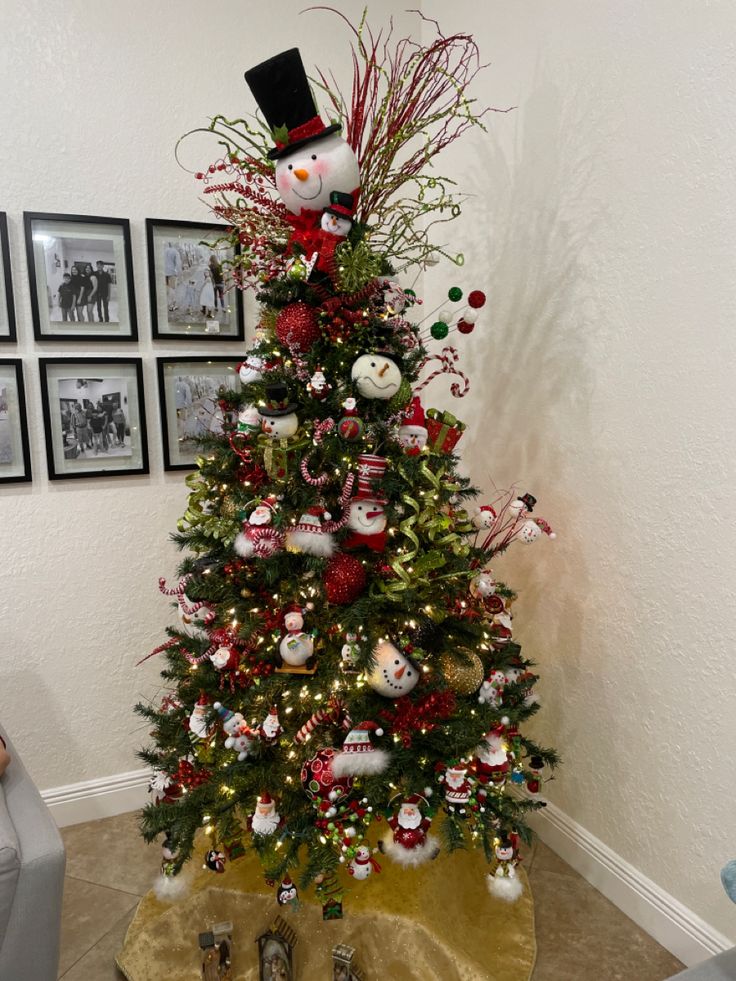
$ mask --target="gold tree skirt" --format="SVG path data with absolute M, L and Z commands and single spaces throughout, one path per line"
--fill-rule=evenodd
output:
M 401 870 L 379 855 L 384 871 L 365 882 L 350 883 L 344 898 L 344 920 L 324 922 L 320 906 L 311 893 L 300 893 L 300 907 L 294 910 L 277 906 L 274 889 L 265 885 L 257 860 L 249 855 L 230 865 L 222 876 L 201 869 L 194 873 L 187 896 L 175 903 L 161 903 L 151 891 L 142 898 L 116 963 L 128 981 L 201 980 L 201 960 L 197 935 L 214 922 L 230 919 L 234 925 L 233 981 L 259 981 L 257 938 L 280 914 L 298 934 L 294 953 L 294 981 L 331 981 L 331 949 L 339 942 L 356 948 L 355 962 L 369 981 L 529 981 L 536 955 L 533 903 L 526 875 L 519 869 L 525 887 L 523 896 L 515 905 L 493 899 L 486 890 L 483 859 L 476 853 L 461 851 L 441 856 L 416 870 Z

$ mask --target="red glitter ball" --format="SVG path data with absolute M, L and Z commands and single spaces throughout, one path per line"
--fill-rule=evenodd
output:
M 366 584 L 366 572 L 361 562 L 354 557 L 340 552 L 330 560 L 324 574 L 325 593 L 329 602 L 336 604 L 343 605 L 351 603 L 364 591 Z
M 483 307 L 486 301 L 486 296 L 484 292 L 479 290 L 473 290 L 468 296 L 468 303 L 471 308 L 478 309 Z
M 463 334 L 468 334 L 472 332 L 476 324 L 461 320 L 457 324 L 458 331 Z
M 275 329 L 279 341 L 284 345 L 299 352 L 306 352 L 321 335 L 315 312 L 313 308 L 303 302 L 297 302 L 284 307 L 278 315 Z

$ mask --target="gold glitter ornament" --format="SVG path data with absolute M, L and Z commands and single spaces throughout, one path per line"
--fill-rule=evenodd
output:
M 228 497 L 223 500 L 220 510 L 222 518 L 233 519 L 238 517 L 239 508 L 234 499 L 235 498 Z
M 454 658 L 450 655 L 444 654 L 439 658 L 438 667 L 453 692 L 459 695 L 470 695 L 479 689 L 484 677 L 483 663 L 477 654 L 472 653 L 461 661 Z

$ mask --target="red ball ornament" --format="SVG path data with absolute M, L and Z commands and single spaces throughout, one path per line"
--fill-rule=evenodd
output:
M 477 309 L 483 307 L 486 301 L 486 296 L 484 292 L 480 290 L 472 290 L 468 296 L 467 300 L 470 307 Z
M 468 334 L 472 332 L 476 324 L 461 320 L 457 324 L 458 331 L 462 334 Z
M 275 329 L 279 341 L 284 345 L 299 352 L 306 352 L 321 335 L 314 308 L 301 301 L 289 305 L 282 309 L 278 316 Z
M 304 763 L 301 770 L 301 779 L 302 785 L 308 797 L 312 800 L 316 798 L 329 798 L 330 792 L 336 792 L 333 803 L 345 797 L 350 791 L 353 785 L 353 777 L 335 778 L 331 768 L 335 756 L 339 751 L 334 748 L 325 748 L 320 750 L 311 758 Z
M 329 602 L 341 605 L 349 604 L 359 597 L 365 588 L 367 579 L 365 570 L 361 562 L 353 556 L 342 553 L 339 553 L 332 558 L 326 568 L 324 575 L 325 592 Z

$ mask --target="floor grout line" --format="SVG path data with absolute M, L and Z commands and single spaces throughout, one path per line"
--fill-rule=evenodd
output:
M 145 893 L 132 892 L 126 889 L 122 889 L 111 886 L 73 874 L 66 872 L 65 877 L 89 884 L 120 893 L 127 896 L 132 896 L 138 899 L 142 899 Z
M 130 914 L 130 910 L 128 910 L 118 918 L 106 932 L 101 936 L 64 972 L 64 974 L 59 976 L 57 981 L 62 981 L 80 962 L 84 958 L 96 947 L 119 925 L 122 920 Z

